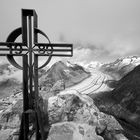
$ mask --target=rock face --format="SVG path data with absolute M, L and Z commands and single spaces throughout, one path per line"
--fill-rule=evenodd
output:
M 69 121 L 84 122 L 88 123 L 93 119 L 97 124 L 97 116 L 93 113 L 97 114 L 98 110 L 94 105 L 92 99 L 85 95 L 81 96 L 81 95 L 74 91 L 69 91 L 71 92 L 65 92 L 56 96 L 49 98 L 48 103 L 49 103 L 48 106 L 49 116 L 51 124 L 62 121 Z
M 18 94 L 11 95 L 11 96 L 4 99 L 1 99 L 0 101 L 1 105 L 0 116 L 0 139 L 5 140 L 17 140 L 13 138 L 17 137 L 18 136 L 14 136 L 14 133 L 19 131 L 20 124 L 21 120 L 21 115 L 23 107 L 22 94 L 23 93 L 16 93 Z
M 57 139 L 57 136 L 63 139 L 64 139 L 65 135 L 64 133 L 68 129 L 67 133 L 72 132 L 69 134 L 67 134 L 68 139 L 74 140 L 76 139 L 76 135 L 79 136 L 79 140 L 81 139 L 86 140 L 102 139 L 103 138 L 97 136 L 97 134 L 103 136 L 107 138 L 107 140 L 113 140 L 118 134 L 117 130 L 118 131 L 120 131 L 119 134 L 125 137 L 121 132 L 122 128 L 113 116 L 107 115 L 99 111 L 97 107 L 94 104 L 93 100 L 89 97 L 86 95 L 80 95 L 82 94 L 75 92 L 77 91 L 67 91 L 69 92 L 65 92 L 53 97 L 50 97 L 48 101 L 48 107 L 50 123 L 53 124 L 50 131 L 49 136 L 49 140 L 54 138 L 54 140 Z M 88 139 L 87 132 L 90 133 Z M 109 138 L 111 134 L 112 134 L 112 138 Z M 92 137 L 91 136 L 95 135 L 95 137 L 90 138 Z M 89 132 L 91 132 L 92 129 L 93 134 Z M 80 131 L 79 133 L 79 128 L 81 128 Z M 54 129 L 55 130 L 57 131 L 55 133 Z M 66 130 L 62 130 L 65 128 Z M 116 139 L 116 140 L 120 140 L 118 139 Z M 62 136 L 61 134 L 62 131 Z
M 126 75 L 120 80 L 119 80 L 115 89 L 110 92 L 101 94 L 100 97 L 98 94 L 96 98 L 98 101 L 96 105 L 100 108 L 100 110 L 115 116 L 119 122 L 125 130 L 126 135 L 131 139 L 135 140 L 135 139 L 137 140 L 137 138 L 135 138 L 135 134 L 138 137 L 140 137 L 140 95 L 140 65 L 138 65 L 138 66 L 133 69 L 135 70 L 133 70 Z
M 140 65 L 139 65 L 132 71 L 125 76 L 118 82 L 118 86 L 112 91 L 113 99 L 114 97 L 116 108 L 118 103 L 123 109 L 124 111 L 125 109 L 127 113 L 128 111 L 129 116 L 128 117 L 126 113 L 123 117 L 123 118 L 130 123 L 131 123 L 137 127 L 140 128 L 140 96 L 139 92 L 140 90 Z
M 61 139 L 74 140 L 103 140 L 103 138 L 107 138 L 104 140 L 121 140 L 118 138 L 116 139 L 116 137 L 124 137 L 122 133 L 122 128 L 120 125 L 113 116 L 108 115 L 99 111 L 90 97 L 86 95 L 82 95 L 79 93 L 75 91 L 71 90 L 72 91 L 62 92 L 62 93 L 52 97 L 48 98 L 47 96 L 43 96 L 43 97 L 39 99 L 39 105 L 41 113 L 41 119 L 43 120 L 43 124 L 42 126 L 45 131 L 50 124 L 51 126 L 50 128 L 48 140 L 56 139 L 57 140 Z M 7 138 L 7 140 L 13 140 L 18 136 L 14 135 L 19 131 L 20 121 L 21 121 L 22 105 L 22 97 L 21 93 L 15 94 L 17 95 L 12 96 L 8 99 L 10 104 L 0 113 L 0 119 L 1 131 L 0 136 Z M 7 133 L 9 136 L 8 138 L 3 134 Z M 33 134 L 32 140 L 36 139 L 35 138 Z M 47 122 L 49 118 L 49 125 Z
M 105 140 L 102 137 L 97 135 L 95 131 L 95 126 L 91 126 L 87 124 L 84 124 L 72 122 L 65 122 L 61 123 L 53 124 L 50 130 L 49 136 L 48 140 Z

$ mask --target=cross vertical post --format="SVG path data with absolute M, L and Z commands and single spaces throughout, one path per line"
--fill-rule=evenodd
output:
M 33 99 L 33 64 L 31 63 L 33 63 L 32 60 L 32 54 L 33 56 L 32 51 L 32 23 L 31 16 L 29 16 L 29 27 L 28 25 L 29 29 L 28 28 L 29 32 L 29 74 L 30 82 L 30 86 L 31 84 L 32 86 L 31 85 L 30 88 L 30 94 Z
M 30 127 L 29 116 L 30 114 L 34 114 L 35 120 L 37 121 L 33 122 L 30 122 L 35 125 L 36 131 L 36 140 L 45 140 L 47 137 L 49 129 L 46 133 L 43 127 L 41 110 L 40 110 L 38 98 L 39 98 L 38 84 L 38 70 L 46 66 L 50 61 L 52 57 L 72 57 L 73 55 L 73 48 L 72 44 L 67 44 L 51 43 L 47 35 L 36 26 L 38 26 L 37 15 L 34 9 L 22 9 L 22 27 L 20 27 L 11 32 L 8 37 L 6 41 L 7 42 L 0 42 L 0 56 L 7 56 L 8 61 L 14 66 L 19 69 L 23 70 L 23 110 L 21 124 L 20 131 L 19 140 L 28 140 L 29 138 L 29 125 Z M 39 66 L 38 62 L 38 58 L 43 55 L 45 59 L 45 63 L 40 66 Z M 46 38 L 46 42 L 44 43 L 39 43 L 38 40 L 38 34 L 39 34 Z M 23 60 L 23 66 L 18 63 L 15 59 L 16 56 L 22 56 Z M 22 41 L 20 42 L 16 42 L 16 39 L 21 35 L 22 37 Z M 49 120 L 47 120 L 47 125 L 49 125 Z M 35 102 L 35 107 L 34 105 Z
M 29 103 L 28 100 L 29 102 L 28 89 L 28 57 L 29 56 L 25 55 L 23 57 L 23 109 L 22 120 L 20 130 L 22 133 L 20 133 L 19 139 L 23 140 L 27 140 L 29 131 L 29 115 L 24 112 L 28 111 L 29 107 Z

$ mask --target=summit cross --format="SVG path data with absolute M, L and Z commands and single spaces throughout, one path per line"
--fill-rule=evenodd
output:
M 58 57 L 72 57 L 73 55 L 73 48 L 72 44 L 65 44 L 51 43 L 48 37 L 44 32 L 39 29 L 38 28 L 38 18 L 35 10 L 33 9 L 22 9 L 22 26 L 18 28 L 11 32 L 7 38 L 6 42 L 0 42 L 0 56 L 7 56 L 8 61 L 14 66 L 19 69 L 23 70 L 23 110 L 21 124 L 19 138 L 19 140 L 28 140 L 29 138 L 29 128 L 30 124 L 29 121 L 29 117 L 30 113 L 34 114 L 36 119 L 35 123 L 36 131 L 36 140 L 44 140 L 46 139 L 46 135 L 43 129 L 42 122 L 39 109 L 37 100 L 38 98 L 38 69 L 40 69 L 44 67 L 50 62 L 51 58 L 55 56 Z M 46 57 L 46 62 L 40 66 L 38 66 L 38 56 L 42 56 Z M 39 43 L 38 41 L 39 36 L 38 38 L 39 33 L 44 39 L 45 37 L 46 41 L 45 43 Z M 21 56 L 22 58 L 22 65 L 19 64 L 15 58 L 17 56 Z M 30 104 L 32 103 L 31 99 L 34 99 L 35 104 L 35 108 L 30 108 Z M 21 35 L 22 40 L 21 42 L 17 42 L 17 41 Z

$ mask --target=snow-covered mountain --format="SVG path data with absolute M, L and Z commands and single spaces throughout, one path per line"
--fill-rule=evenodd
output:
M 104 64 L 98 61 L 93 61 L 86 65 L 86 68 L 91 69 L 95 68 L 99 68 Z
M 60 90 L 61 88 L 64 89 L 66 87 L 72 86 L 75 85 L 75 84 L 80 82 L 86 78 L 90 76 L 90 73 L 85 70 L 82 66 L 75 64 L 69 63 L 71 62 L 65 62 L 59 61 L 57 62 L 53 65 L 52 66 L 40 79 L 40 85 L 41 89 L 46 90 L 53 88 L 59 86 L 57 87 L 61 87 Z
M 134 68 L 140 64 L 140 57 L 136 56 L 128 56 L 130 57 L 126 57 L 120 58 L 115 61 L 114 62 L 105 64 L 100 67 L 100 69 L 101 71 L 110 75 L 115 79 L 118 80 L 122 78 L 124 76 L 129 72 L 133 70 Z

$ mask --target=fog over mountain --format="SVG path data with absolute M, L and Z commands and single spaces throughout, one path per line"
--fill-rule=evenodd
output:
M 35 0 L 26 1 L 28 0 L 14 0 L 12 6 L 9 0 L 1 2 L 0 9 L 1 24 L 0 29 L 0 41 L 5 41 L 10 32 L 21 25 L 21 8 L 30 9 L 32 8 L 36 10 L 38 17 L 39 28 L 44 31 L 52 42 L 70 43 L 74 44 L 74 57 L 70 60 L 84 62 L 88 63 L 93 60 L 105 62 L 115 61 L 117 58 L 122 57 L 133 55 L 139 55 L 140 37 L 140 27 L 139 29 L 140 21 L 139 15 L 140 11 L 140 0 L 119 0 L 115 1 L 109 0 L 106 1 L 102 0 L 86 0 L 88 1 L 82 0 L 69 0 L 71 1 L 61 0 L 59 2 L 56 0 L 39 1 Z M 44 38 L 39 40 L 42 42 L 45 42 Z M 4 23 L 11 23 L 8 25 Z

